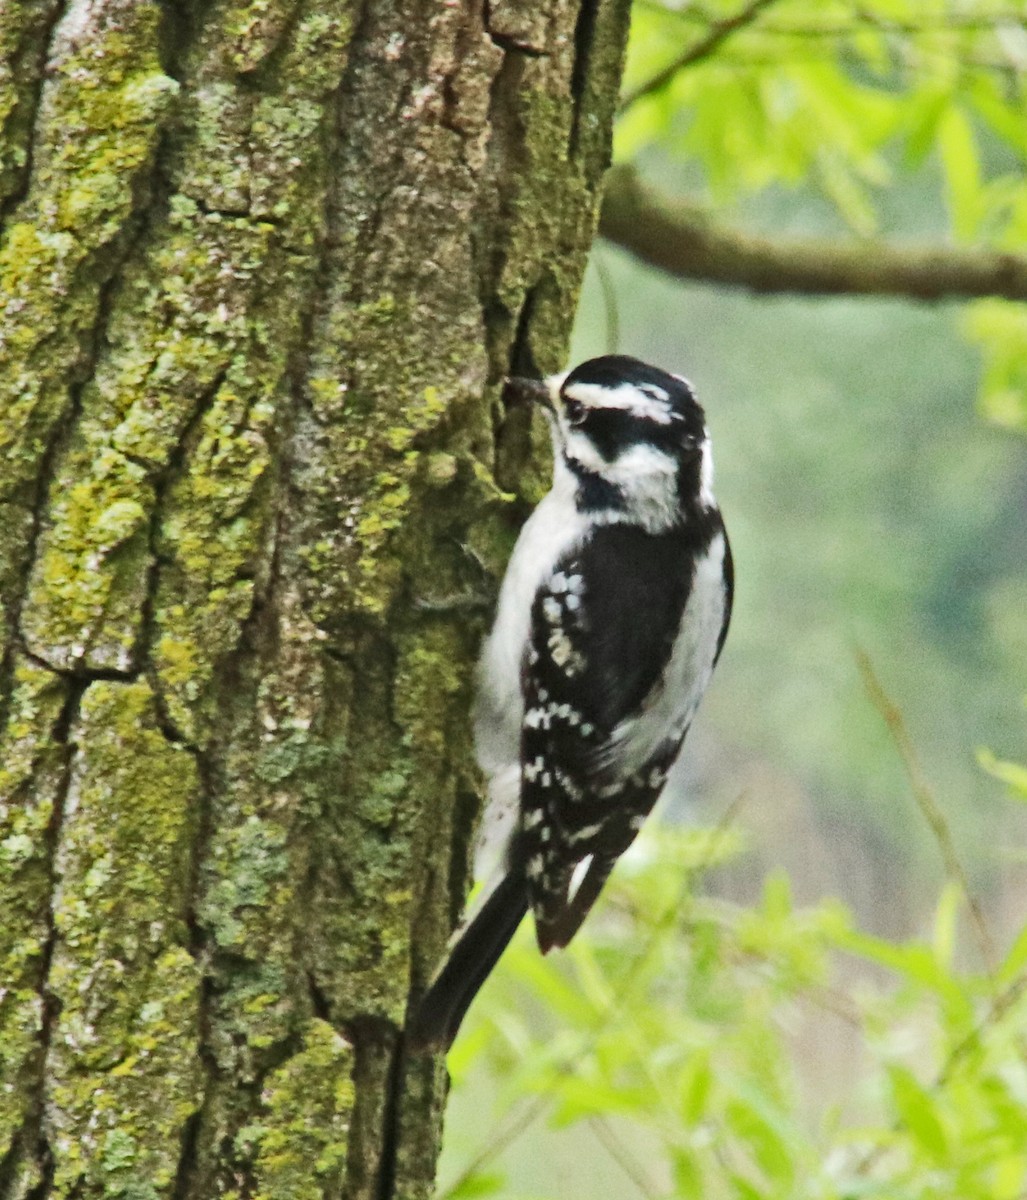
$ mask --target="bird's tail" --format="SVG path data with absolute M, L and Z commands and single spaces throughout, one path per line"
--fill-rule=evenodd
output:
M 407 1030 L 408 1044 L 412 1051 L 445 1050 L 451 1044 L 472 1001 L 512 937 L 528 908 L 527 882 L 521 871 L 509 870 L 463 927 L 458 930 L 451 942 L 447 956 L 418 1007 Z

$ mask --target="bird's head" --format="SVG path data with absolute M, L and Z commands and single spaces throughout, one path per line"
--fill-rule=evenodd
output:
M 553 435 L 556 486 L 564 475 L 567 484 L 575 486 L 578 507 L 615 520 L 634 521 L 654 531 L 676 524 L 691 509 L 712 507 L 712 459 L 702 410 L 689 384 L 682 378 L 628 356 L 610 355 L 589 360 L 567 372 L 539 381 L 511 379 L 511 394 L 541 404 L 548 417 Z

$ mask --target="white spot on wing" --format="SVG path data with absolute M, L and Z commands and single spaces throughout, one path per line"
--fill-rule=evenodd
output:
M 589 839 L 599 833 L 603 827 L 601 822 L 581 827 L 570 832 L 567 839 L 572 843 Z
M 593 861 L 594 856 L 590 854 L 578 862 L 572 873 L 568 894 L 568 903 L 572 902 L 583 882 Z

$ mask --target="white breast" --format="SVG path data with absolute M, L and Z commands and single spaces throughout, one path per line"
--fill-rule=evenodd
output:
M 666 669 L 659 684 L 647 699 L 640 713 L 621 722 L 613 732 L 609 752 L 604 757 L 615 774 L 623 778 L 644 767 L 666 742 L 679 739 L 691 723 L 711 676 L 726 603 L 723 573 L 725 538 L 719 533 L 712 539 L 706 554 L 697 561 L 692 587 Z
M 522 528 L 502 583 L 494 626 L 483 647 L 478 666 L 478 686 L 475 716 L 475 746 L 479 764 L 490 777 L 498 776 L 519 762 L 523 703 L 521 688 L 522 663 L 530 633 L 531 610 L 536 594 L 558 560 L 581 543 L 588 527 L 575 505 L 576 480 L 557 457 L 553 486 Z

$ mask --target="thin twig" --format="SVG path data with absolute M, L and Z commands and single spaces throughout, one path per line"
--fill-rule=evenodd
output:
M 444 1190 L 437 1193 L 436 1200 L 447 1200 L 516 1140 L 543 1112 L 549 1101 L 548 1097 L 540 1093 L 527 1102 L 512 1118 L 493 1135 L 488 1143 Z
M 854 22 L 817 25 L 790 24 L 784 21 L 769 21 L 761 24 L 758 31 L 760 35 L 788 37 L 839 39 L 872 31 L 913 36 L 955 32 L 964 33 L 994 33 L 999 26 L 1027 26 L 1027 17 L 1024 13 L 1009 9 L 963 16 L 950 14 L 936 21 L 903 21 L 860 12 Z M 684 24 L 693 25 L 710 22 L 710 13 L 690 7 L 672 9 L 657 0 L 634 0 L 637 7 L 669 17 Z
M 622 1011 L 623 1003 L 633 981 L 662 936 L 679 920 L 688 894 L 711 866 L 720 841 L 730 829 L 748 795 L 742 792 L 727 808 L 712 832 L 707 860 L 685 874 L 685 879 L 674 903 L 664 911 L 635 961 L 633 969 L 627 973 L 627 981 L 601 1015 L 591 1035 L 578 1056 L 583 1057 L 598 1044 L 598 1040 L 617 1012 Z M 548 1107 L 551 1097 L 540 1092 L 510 1120 L 471 1161 L 448 1187 L 438 1195 L 437 1200 L 448 1200 L 458 1189 L 522 1135 Z M 567 1070 L 573 1069 L 574 1064 L 568 1062 Z
M 622 113 L 642 97 L 650 95 L 664 88 L 679 71 L 710 56 L 730 37 L 756 20 L 762 11 L 773 4 L 776 0 L 751 0 L 746 6 L 732 17 L 725 18 L 710 25 L 705 36 L 684 51 L 673 61 L 623 98 L 619 110 Z
M 971 1051 L 980 1046 L 983 1034 L 1001 1020 L 1014 1004 L 1027 989 L 1027 972 L 1022 972 L 994 997 L 986 1014 L 975 1028 L 952 1048 L 935 1081 L 934 1086 L 939 1087 L 946 1083 L 963 1058 Z
M 913 794 L 939 845 L 949 877 L 957 880 L 970 908 L 981 954 L 993 985 L 994 944 L 976 899 L 970 891 L 967 878 L 956 853 L 950 831 L 927 785 L 901 712 L 886 694 L 865 651 L 856 650 L 857 663 L 870 699 L 884 721 L 900 754 Z M 1023 972 L 992 997 L 987 1013 L 974 1029 L 952 1048 L 928 1089 L 930 1093 L 939 1090 L 948 1082 L 959 1063 L 982 1043 L 983 1036 L 1003 1018 L 1027 987 L 1027 972 Z M 867 1150 L 854 1165 L 854 1174 L 864 1175 L 877 1165 L 890 1147 L 878 1143 Z
M 980 954 L 989 977 L 993 977 L 996 949 L 979 904 L 956 851 L 951 832 L 925 778 L 900 709 L 890 700 L 875 672 L 867 653 L 861 649 L 856 649 L 856 661 L 870 700 L 887 727 L 901 759 L 912 794 L 939 847 L 948 877 L 959 885 L 968 904 Z
M 601 247 L 597 247 L 594 260 L 604 308 L 606 354 L 617 354 L 620 342 L 620 332 L 619 309 L 616 289 L 614 285 Z
M 988 1011 L 974 1029 L 952 1048 L 938 1073 L 926 1089 L 929 1094 L 939 1091 L 949 1080 L 958 1065 L 966 1055 L 981 1045 L 984 1034 L 994 1027 L 1006 1014 L 1027 988 L 1027 970 L 1011 981 L 992 1001 Z M 878 1164 L 885 1153 L 893 1147 L 878 1143 L 868 1149 L 853 1166 L 853 1174 L 864 1175 Z M 897 1122 L 892 1125 L 893 1130 L 899 1126 Z
M 606 1118 L 599 1116 L 592 1116 L 588 1122 L 600 1142 L 627 1177 L 644 1197 L 654 1198 L 660 1194 L 660 1190 L 649 1180 L 641 1164 L 636 1161 L 633 1155 L 623 1143 Z

